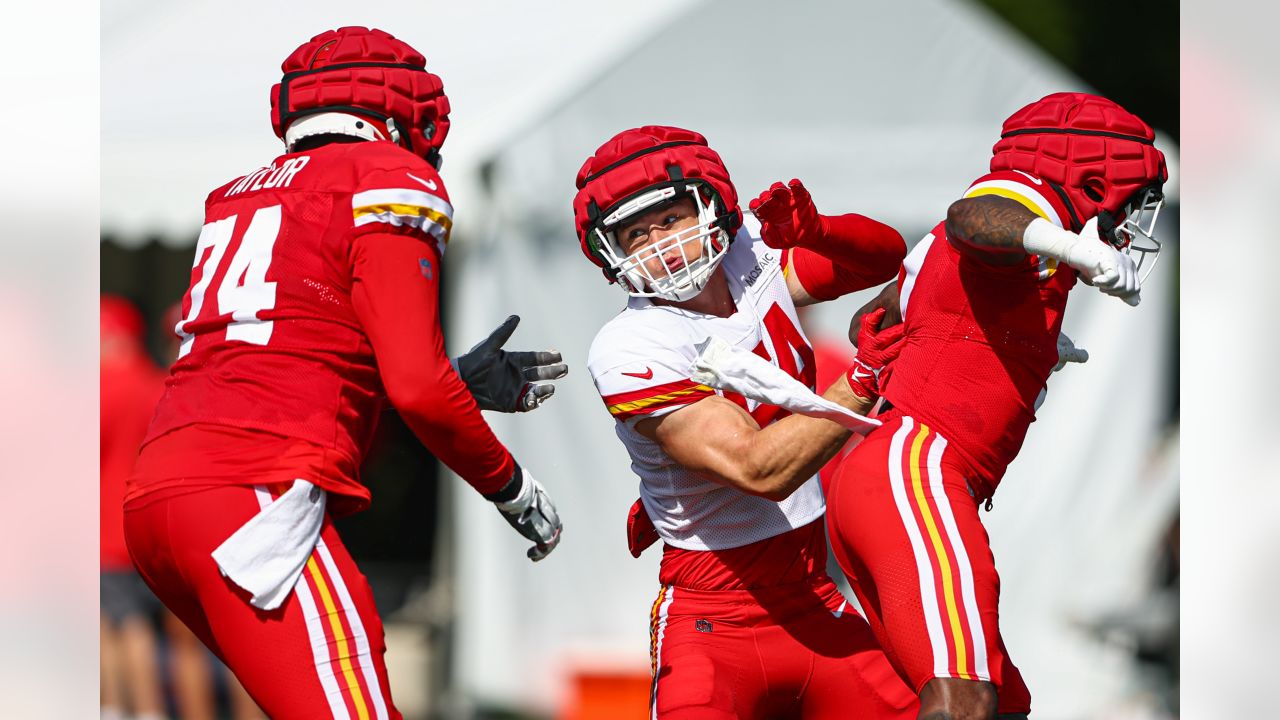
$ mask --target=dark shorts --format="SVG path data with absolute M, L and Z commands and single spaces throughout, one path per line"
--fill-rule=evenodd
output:
M 148 618 L 159 610 L 160 602 L 138 574 L 131 570 L 114 570 L 100 572 L 100 605 L 102 611 L 112 623 L 119 623 L 126 619 L 138 617 Z

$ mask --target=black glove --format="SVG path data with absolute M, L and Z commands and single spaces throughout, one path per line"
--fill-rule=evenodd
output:
M 528 557 L 535 562 L 544 558 L 557 546 L 561 536 L 562 525 L 555 508 L 545 490 L 532 476 L 516 464 L 512 479 L 500 490 L 484 497 L 494 503 L 500 513 L 515 530 L 535 544 L 527 552 Z
M 519 316 L 511 315 L 484 340 L 467 352 L 451 361 L 481 409 L 503 412 L 525 412 L 536 408 L 553 394 L 555 389 L 552 384 L 535 384 L 534 381 L 560 379 L 568 373 L 567 365 L 562 362 L 560 353 L 553 351 L 505 351 L 500 348 L 509 339 L 519 322 Z

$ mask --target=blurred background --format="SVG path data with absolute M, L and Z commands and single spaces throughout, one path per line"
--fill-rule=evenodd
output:
M 894 225 L 913 246 L 986 165 L 1004 117 L 1049 92 L 1078 89 L 1107 95 L 1150 122 L 1170 163 L 1169 204 L 1161 218 L 1165 251 L 1135 310 L 1086 289 L 1075 292 L 1064 329 L 1092 358 L 1053 377 L 1037 422 L 985 519 L 1001 574 L 1004 636 L 1035 697 L 1036 719 L 1153 719 L 1179 717 L 1179 280 L 1180 274 L 1179 29 L 1176 5 L 1120 18 L 1113 3 L 994 0 L 829 1 L 668 0 L 614 7 L 602 23 L 598 3 L 429 2 L 374 10 L 319 0 L 305 9 L 241 1 L 168 3 L 122 0 L 101 7 L 101 292 L 137 313 L 126 324 L 139 361 L 165 367 L 171 358 L 171 308 L 185 290 L 207 191 L 272 160 L 282 149 L 270 130 L 267 98 L 284 56 L 312 34 L 347 23 L 381 27 L 419 48 L 442 79 L 455 111 L 442 173 L 457 211 L 445 282 L 449 350 L 463 352 L 512 312 L 524 318 L 510 347 L 560 349 L 572 369 L 549 404 L 531 416 L 488 418 L 514 453 L 549 488 L 565 519 L 566 539 L 554 555 L 535 566 L 525 560 L 521 542 L 479 497 L 439 467 L 391 412 L 386 413 L 363 476 L 375 495 L 371 510 L 340 522 L 340 532 L 373 586 L 386 627 L 393 697 L 407 718 L 638 718 L 645 715 L 649 675 L 648 614 L 657 586 L 658 549 L 635 561 L 625 548 L 624 521 L 639 484 L 584 368 L 590 338 L 626 301 L 581 254 L 570 223 L 573 177 L 582 160 L 616 131 L 644 124 L 675 124 L 701 131 L 724 158 L 744 202 L 775 180 L 803 178 L 823 213 L 861 212 Z M 204 652 L 189 655 L 180 631 L 151 605 L 126 615 L 109 608 L 103 577 L 102 699 L 129 713 L 179 717 L 252 717 L 232 682 Z M 847 319 L 865 298 L 855 296 L 817 307 L 806 318 L 811 339 L 847 354 Z M 103 576 L 110 566 L 107 449 L 103 434 Z M 108 423 L 106 394 L 125 370 L 107 369 L 107 313 L 103 309 L 103 427 Z M 138 691 L 108 667 L 143 667 Z M 200 711 L 184 709 L 185 692 L 201 692 Z M 205 678 L 204 690 L 183 690 L 187 677 Z

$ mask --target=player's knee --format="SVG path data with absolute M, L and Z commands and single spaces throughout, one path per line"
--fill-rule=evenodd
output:
M 994 720 L 997 703 L 996 689 L 992 683 L 950 678 L 935 678 L 926 684 L 920 695 L 921 705 L 919 720 Z

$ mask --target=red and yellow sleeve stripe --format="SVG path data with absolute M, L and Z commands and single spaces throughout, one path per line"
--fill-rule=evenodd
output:
M 377 227 L 413 228 L 427 235 L 435 241 L 442 256 L 449 239 L 452 227 L 452 208 L 449 203 L 433 195 L 416 190 L 400 188 L 387 188 L 361 192 L 353 195 L 353 222 L 357 229 L 371 229 Z
M 603 400 L 610 413 L 619 420 L 625 420 L 637 416 L 650 414 L 660 409 L 689 404 L 715 394 L 714 390 L 708 386 L 695 383 L 691 380 L 685 379 L 640 390 L 603 396 Z
M 977 182 L 966 191 L 964 197 L 969 198 L 987 195 L 993 195 L 1012 200 L 1019 203 L 1038 216 L 1060 227 L 1064 227 L 1062 219 L 1053 204 L 1042 194 L 1024 182 L 1005 179 L 985 179 Z M 1050 277 L 1056 272 L 1058 261 L 1054 259 L 1034 257 L 1038 272 L 1042 279 Z

